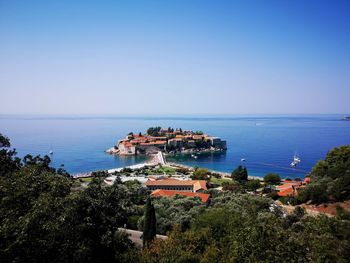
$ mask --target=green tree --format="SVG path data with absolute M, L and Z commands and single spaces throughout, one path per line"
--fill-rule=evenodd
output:
M 248 173 L 246 167 L 242 167 L 240 164 L 231 174 L 231 178 L 236 181 L 240 183 L 245 183 L 248 179 Z
M 151 127 L 147 129 L 147 134 L 151 136 L 159 136 L 159 133 L 161 129 L 161 127 Z
M 11 176 L 13 172 L 18 171 L 21 166 L 20 159 L 16 157 L 17 152 L 13 149 L 10 149 L 11 144 L 9 139 L 0 133 L 0 177 L 3 176 Z
M 149 245 L 149 243 L 153 241 L 156 236 L 156 219 L 155 210 L 150 197 L 148 197 L 145 207 L 144 225 L 143 232 L 143 246 L 145 247 Z
M 255 191 L 261 187 L 261 185 L 260 180 L 256 179 L 252 179 L 252 180 L 247 181 L 246 185 L 245 183 L 245 188 L 248 190 Z
M 329 151 L 326 156 L 325 160 L 320 160 L 314 167 L 309 175 L 311 179 L 311 181 L 304 190 L 300 191 L 298 198 L 299 202 L 306 202 L 310 200 L 313 203 L 320 204 L 329 201 L 342 201 L 350 199 L 350 146 L 340 146 L 342 147 L 335 148 Z
M 0 262 L 96 262 L 100 261 L 107 262 L 127 262 L 133 246 L 126 233 L 120 232 L 118 228 L 127 222 L 129 216 L 134 213 L 135 207 L 131 201 L 132 190 L 122 185 L 115 185 L 111 187 L 102 187 L 100 178 L 94 178 L 87 188 L 80 190 L 72 189 L 73 182 L 70 177 L 58 174 L 55 169 L 50 167 L 50 158 L 46 156 L 42 157 L 29 155 L 25 156 L 20 166 L 8 166 L 7 161 L 15 161 L 16 156 L 8 155 L 5 164 L 1 163 L 0 170 L 6 167 L 6 174 L 0 178 Z M 10 147 L 7 143 L 2 146 Z
M 265 183 L 271 185 L 276 185 L 280 183 L 281 181 L 281 179 L 279 175 L 274 173 L 269 173 L 265 175 L 264 180 Z
M 204 180 L 209 181 L 210 179 L 210 173 L 208 169 L 204 168 L 199 168 L 197 169 L 196 169 L 193 173 L 191 177 L 194 180 Z

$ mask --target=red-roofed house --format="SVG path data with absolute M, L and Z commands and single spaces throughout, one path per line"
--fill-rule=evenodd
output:
M 305 183 L 306 184 L 311 182 L 311 178 L 309 177 L 305 177 L 303 181 L 303 183 Z
M 281 185 L 275 187 L 275 188 L 277 191 L 277 195 L 282 197 L 291 196 L 296 196 L 298 192 L 298 189 L 303 188 L 304 188 L 306 184 L 310 183 L 311 181 L 310 177 L 304 177 L 306 178 L 302 181 L 304 182 L 298 181 L 286 181 Z
M 157 180 L 153 181 L 149 180 L 146 183 L 147 188 L 150 190 L 155 190 L 159 189 L 166 190 L 175 190 L 179 191 L 196 192 L 202 190 L 207 190 L 206 184 L 205 180 L 180 180 L 169 178 L 170 179 L 165 179 Z

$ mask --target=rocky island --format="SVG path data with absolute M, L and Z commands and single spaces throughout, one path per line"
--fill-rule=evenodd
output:
M 170 128 L 164 129 L 160 127 L 150 127 L 145 134 L 140 133 L 136 134 L 130 132 L 125 138 L 118 141 L 116 145 L 106 151 L 106 152 L 111 154 L 126 155 L 153 154 L 160 151 L 164 153 L 185 153 L 211 151 L 222 151 L 227 149 L 226 141 L 218 137 L 215 137 L 205 134 L 201 131 L 197 131 L 177 129 Z

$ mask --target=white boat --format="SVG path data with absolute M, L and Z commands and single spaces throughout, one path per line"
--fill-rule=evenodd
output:
M 290 166 L 295 167 L 301 162 L 300 156 L 299 158 L 296 154 L 295 154 L 293 158 L 293 160 L 290 165 Z
M 245 158 L 241 158 L 241 162 L 245 162 L 247 160 Z
M 50 145 L 49 155 L 53 155 L 53 152 L 52 145 Z

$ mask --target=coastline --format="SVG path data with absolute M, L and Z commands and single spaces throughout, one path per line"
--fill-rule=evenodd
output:
M 165 166 L 173 167 L 174 168 L 178 167 L 179 168 L 194 169 L 194 167 L 178 163 L 171 162 L 167 162 Z M 218 171 L 213 170 L 209 169 L 207 170 L 212 173 L 216 173 L 222 176 L 222 177 L 231 178 L 231 173 Z M 263 180 L 263 177 L 260 176 L 248 175 L 248 179 L 250 180 L 254 179 Z
M 174 168 L 183 168 L 193 170 L 195 166 L 186 165 L 181 163 L 175 162 L 167 162 L 165 158 L 168 154 L 167 154 L 160 151 L 156 154 L 147 154 L 148 159 L 144 162 L 121 167 L 113 168 L 102 170 L 110 174 L 121 171 L 123 169 L 127 168 L 134 169 L 138 169 L 149 166 L 150 167 L 158 165 Z M 207 168 L 210 173 L 214 173 L 218 174 L 223 178 L 231 178 L 231 173 L 227 172 L 219 171 Z M 90 172 L 72 174 L 73 178 L 82 178 L 91 177 L 92 171 L 88 171 Z M 252 180 L 256 179 L 257 180 L 263 181 L 264 176 L 252 175 L 248 175 L 248 180 Z M 282 180 L 289 176 L 280 175 Z M 199 168 L 205 168 L 204 166 Z

